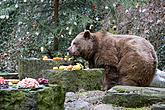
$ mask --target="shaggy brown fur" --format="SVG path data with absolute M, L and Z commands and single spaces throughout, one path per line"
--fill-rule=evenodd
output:
M 68 49 L 71 55 L 75 56 L 79 56 L 82 57 L 88 61 L 89 63 L 90 68 L 104 68 L 105 70 L 105 74 L 103 83 L 104 87 L 105 91 L 106 90 L 117 84 L 135 86 L 149 86 L 154 76 L 157 64 L 157 57 L 154 49 L 152 45 L 148 41 L 141 37 L 130 35 L 114 35 L 110 33 L 106 32 L 103 32 L 91 33 L 88 31 L 84 31 L 86 32 L 82 32 L 76 36 L 76 38 L 72 41 L 71 45 Z

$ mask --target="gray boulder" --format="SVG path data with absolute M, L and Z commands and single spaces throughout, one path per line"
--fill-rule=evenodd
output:
M 103 100 L 104 103 L 113 104 L 118 106 L 129 107 L 138 107 L 149 106 L 156 103 L 160 102 L 164 102 L 165 100 L 165 88 L 161 88 L 145 87 L 141 87 L 125 86 L 116 86 L 107 91 L 106 95 Z
M 157 70 L 153 80 L 150 85 L 152 87 L 156 87 L 165 88 L 165 72 L 158 69 Z

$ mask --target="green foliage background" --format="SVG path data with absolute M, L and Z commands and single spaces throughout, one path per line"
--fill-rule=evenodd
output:
M 104 29 L 115 34 L 135 34 L 140 36 L 145 37 L 151 41 L 157 51 L 158 56 L 159 60 L 159 68 L 164 70 L 165 60 L 165 43 L 161 41 L 165 41 L 164 28 L 164 22 L 161 22 L 165 19 L 161 16 L 163 12 L 161 5 L 161 1 L 159 0 L 158 6 L 152 4 L 156 4 L 153 0 L 149 0 L 150 2 L 146 0 L 139 0 L 138 2 L 135 0 L 72 0 L 60 0 L 59 15 L 59 23 L 55 23 L 52 18 L 53 12 L 53 0 L 2 0 L 0 3 L 0 71 L 17 72 L 17 59 L 24 57 L 41 57 L 42 53 L 40 51 L 41 47 L 52 50 L 53 44 L 53 38 L 56 37 L 59 39 L 59 52 L 65 52 L 65 49 L 69 46 L 70 42 L 76 35 L 78 33 L 84 30 L 88 24 L 93 24 L 95 28 L 93 29 L 96 31 Z M 146 13 L 150 13 L 148 10 L 150 8 L 157 11 L 160 13 L 156 13 L 154 18 L 150 17 L 154 21 L 150 22 L 148 18 L 147 20 L 141 18 L 145 18 L 145 13 Z M 144 9 L 148 11 L 144 13 L 136 11 L 140 10 Z M 118 3 L 122 5 L 122 7 L 117 8 Z M 157 23 L 159 19 L 160 23 Z M 113 28 L 116 27 L 116 30 Z

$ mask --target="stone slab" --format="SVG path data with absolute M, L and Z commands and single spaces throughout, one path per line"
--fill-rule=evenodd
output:
M 20 79 L 24 79 L 25 77 L 36 78 L 36 79 L 40 77 L 41 77 L 41 72 L 42 70 L 51 69 L 55 66 L 60 66 L 60 65 L 65 63 L 65 61 L 57 61 L 49 60 L 45 60 L 34 58 L 21 58 L 23 59 L 19 59 L 18 62 L 18 69 L 19 77 Z
M 46 70 L 42 72 L 42 77 L 49 79 L 49 83 L 54 84 L 58 84 L 63 86 L 67 92 L 75 92 L 81 90 L 100 90 L 102 87 L 103 71 L 103 69 L 85 69 L 83 70 L 75 70 L 71 71 L 61 70 Z
M 115 104 L 113 105 L 128 107 L 140 107 L 149 106 L 156 103 L 161 102 L 165 102 L 165 88 L 161 88 L 145 87 L 141 87 L 125 86 L 116 86 L 107 91 L 105 98 L 104 96 L 104 103 Z
M 26 89 L 8 90 L 0 90 L 0 110 L 64 110 L 64 105 L 65 95 L 64 91 L 62 87 L 57 85 L 50 85 L 49 87 L 45 87 L 42 89 L 32 90 Z
M 19 79 L 19 77 L 18 73 L 1 73 L 0 71 L 0 77 L 2 77 L 6 79 Z

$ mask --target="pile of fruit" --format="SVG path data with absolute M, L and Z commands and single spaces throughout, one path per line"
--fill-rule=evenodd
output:
M 70 58 L 67 56 L 63 57 L 65 58 L 59 57 L 55 57 L 52 59 L 48 58 L 47 56 L 43 56 L 42 60 L 47 60 L 60 61 L 64 60 L 65 61 L 70 61 L 72 59 L 74 58 Z
M 17 87 L 20 88 L 38 88 L 39 86 L 39 82 L 38 84 L 37 80 L 30 78 L 27 78 L 23 79 L 23 80 L 18 82 Z
M 0 77 L 0 89 L 5 89 L 9 87 L 8 83 L 7 83 L 3 77 Z
M 5 79 L 2 77 L 0 77 L 0 89 L 21 89 L 19 88 L 24 89 L 30 89 L 39 88 L 41 84 L 42 85 L 48 85 L 48 79 L 40 78 L 36 79 L 38 80 L 31 78 L 26 78 L 20 81 L 19 80 Z
M 64 66 L 62 65 L 58 67 L 53 67 L 53 70 L 65 70 L 69 71 L 76 70 L 80 70 L 84 68 L 82 64 L 78 63 L 75 64 L 77 65 L 72 65 Z
M 18 84 L 17 83 L 21 80 L 17 79 L 7 79 L 4 81 L 8 82 L 9 87 L 10 86 L 14 86 Z
M 37 78 L 39 79 L 37 80 L 39 84 L 46 85 L 49 83 L 48 79 L 41 78 Z
M 42 85 L 47 85 L 48 83 L 48 79 L 40 78 L 36 79 L 38 80 L 31 78 L 26 78 L 24 79 L 17 84 L 17 88 L 25 88 L 26 90 L 26 88 L 30 89 L 39 88 L 41 84 Z
M 55 57 L 52 59 L 48 58 L 47 56 L 42 56 L 44 57 L 41 59 L 45 60 L 49 60 L 58 61 L 65 60 L 63 58 L 59 57 Z

